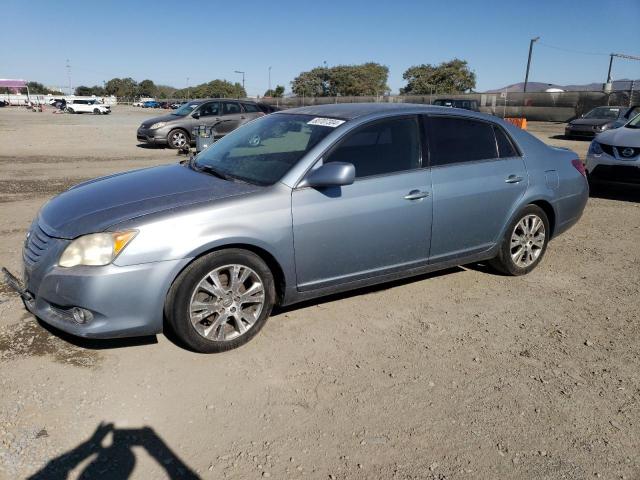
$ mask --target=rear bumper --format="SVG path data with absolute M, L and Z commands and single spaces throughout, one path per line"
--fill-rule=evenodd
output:
M 185 259 L 127 266 L 108 265 L 103 267 L 82 267 L 64 268 L 53 266 L 42 277 L 37 285 L 28 282 L 25 286 L 28 297 L 22 296 L 26 309 L 46 323 L 73 335 L 88 338 L 114 338 L 149 335 L 162 332 L 163 323 L 163 311 L 166 295 L 173 280 L 179 271 L 189 262 Z M 73 311 L 74 306 L 90 312 L 90 320 L 82 324 L 74 320 Z

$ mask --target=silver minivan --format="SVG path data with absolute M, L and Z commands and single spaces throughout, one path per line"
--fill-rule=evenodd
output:
M 208 99 L 188 102 L 169 114 L 148 119 L 141 124 L 137 131 L 137 139 L 141 142 L 156 145 L 164 145 L 177 149 L 190 145 L 193 141 L 192 134 L 193 129 L 202 125 L 215 128 L 215 137 L 220 138 L 244 124 L 254 119 L 265 115 L 255 102 L 224 99 Z

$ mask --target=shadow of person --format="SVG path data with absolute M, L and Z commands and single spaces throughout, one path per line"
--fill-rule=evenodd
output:
M 78 475 L 78 479 L 107 479 L 122 480 L 130 478 L 136 465 L 136 459 L 133 447 L 142 446 L 148 453 L 164 470 L 170 479 L 199 479 L 200 477 L 183 462 L 149 426 L 137 429 L 123 429 L 115 428 L 113 424 L 100 423 L 91 437 L 71 450 L 49 461 L 44 467 L 29 478 L 31 480 L 67 480 L 72 471 L 85 461 L 89 462 Z M 110 445 L 103 446 L 109 434 L 113 436 Z

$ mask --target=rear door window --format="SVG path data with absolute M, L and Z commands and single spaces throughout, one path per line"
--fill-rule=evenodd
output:
M 223 115 L 226 115 L 237 114 L 241 113 L 241 108 L 238 102 L 224 102 L 223 105 Z
M 257 107 L 256 105 L 250 104 L 243 104 L 244 110 L 247 112 L 252 113 L 256 113 L 260 111 Z
M 498 156 L 496 141 L 492 124 L 490 123 L 462 117 L 431 116 L 425 123 L 426 133 L 428 140 L 431 165 L 438 166 L 497 158 Z
M 220 116 L 219 107 L 219 102 L 209 102 L 202 105 L 198 111 L 201 117 L 212 116 Z
M 355 167 L 357 178 L 386 174 L 420 168 L 420 139 L 417 118 L 413 117 L 405 117 L 378 121 L 358 128 L 337 145 L 324 159 L 324 163 L 335 162 L 343 162 L 352 163 Z

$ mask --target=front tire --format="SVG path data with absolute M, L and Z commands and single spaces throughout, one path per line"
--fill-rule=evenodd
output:
M 218 353 L 236 348 L 246 343 L 256 335 L 267 321 L 276 298 L 273 276 L 269 268 L 260 257 L 249 251 L 238 249 L 230 249 L 213 252 L 195 260 L 178 276 L 168 294 L 165 309 L 166 319 L 172 330 L 185 345 L 200 353 Z
M 97 108 L 96 107 L 93 111 L 94 116 L 95 115 L 99 115 L 101 113 L 99 109 Z
M 67 113 L 73 114 L 75 113 L 73 109 L 74 108 L 67 107 L 66 110 Z
M 532 204 L 524 208 L 515 218 L 508 227 L 497 256 L 490 261 L 490 265 L 504 274 L 516 276 L 527 274 L 539 264 L 543 257 L 547 247 L 550 236 L 550 226 L 548 218 L 544 210 Z
M 190 145 L 190 139 L 189 135 L 185 130 L 181 129 L 175 129 L 170 131 L 167 137 L 167 143 L 170 148 L 175 149 L 180 149 Z

